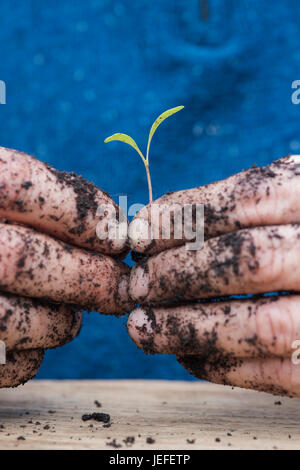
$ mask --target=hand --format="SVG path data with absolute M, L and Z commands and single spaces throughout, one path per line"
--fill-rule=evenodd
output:
M 96 214 L 97 206 L 107 203 L 118 209 L 109 196 L 81 177 L 55 170 L 48 165 L 17 151 L 0 148 L 0 336 L 0 340 L 5 343 L 7 354 L 5 365 L 0 365 L 0 387 L 14 386 L 24 382 L 35 375 L 42 361 L 44 349 L 62 345 L 75 337 L 80 329 L 82 314 L 77 305 L 107 313 L 121 314 L 133 308 L 134 304 L 128 297 L 129 267 L 112 257 L 120 257 L 126 250 L 126 240 L 99 239 L 96 233 L 105 235 L 111 213 L 105 211 L 100 221 Z
M 300 155 L 281 159 L 264 168 L 253 168 L 219 182 L 210 185 L 163 196 L 156 204 L 205 204 L 204 246 L 196 251 L 188 251 L 184 245 L 185 240 L 163 240 L 161 226 L 156 227 L 161 236 L 156 240 L 135 238 L 130 241 L 134 250 L 152 255 L 133 268 L 130 284 L 130 293 L 137 302 L 146 305 L 131 313 L 128 323 L 129 334 L 136 344 L 149 353 L 175 354 L 181 364 L 197 377 L 219 383 L 265 391 L 279 395 L 300 396 L 300 366 L 292 362 L 293 342 L 300 339 L 300 279 Z M 278 291 L 289 291 L 290 295 L 262 296 L 234 299 L 227 297 L 239 294 L 261 294 Z M 150 224 L 149 207 L 145 207 L 131 224 Z M 176 299 L 178 305 L 167 304 Z M 192 302 L 199 299 L 207 299 L 196 303 Z

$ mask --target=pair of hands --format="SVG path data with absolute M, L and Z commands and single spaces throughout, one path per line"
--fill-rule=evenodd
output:
M 291 361 L 293 342 L 300 339 L 300 298 L 294 292 L 300 291 L 300 156 L 284 158 L 267 167 L 247 170 L 226 180 L 202 187 L 165 195 L 156 204 L 205 204 L 205 242 L 203 248 L 195 251 L 186 251 L 185 240 L 143 239 L 130 239 L 131 248 L 149 256 L 131 270 L 119 260 L 126 252 L 127 241 L 100 240 L 96 235 L 96 209 L 99 204 L 114 204 L 108 195 L 75 175 L 59 172 L 32 158 L 15 151 L 0 149 L 0 216 L 6 219 L 0 225 L 0 284 L 2 293 L 0 299 L 0 339 L 5 342 L 9 351 L 6 366 L 1 366 L 0 386 L 14 386 L 34 376 L 42 360 L 43 350 L 63 344 L 79 333 L 82 312 L 69 304 L 76 304 L 106 313 L 123 313 L 133 309 L 137 302 L 143 305 L 131 313 L 128 320 L 128 332 L 136 344 L 148 353 L 175 354 L 181 364 L 198 377 L 216 382 L 261 390 L 280 395 L 300 396 L 300 367 Z M 241 294 L 258 294 L 287 290 L 290 295 L 212 301 L 206 299 Z M 136 217 L 131 225 L 152 223 L 147 206 Z M 98 231 L 107 231 L 107 215 L 103 214 Z M 173 300 L 180 298 L 180 305 L 174 305 Z M 162 235 L 162 226 L 156 229 Z

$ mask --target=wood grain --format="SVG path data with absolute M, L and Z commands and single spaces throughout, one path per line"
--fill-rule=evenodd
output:
M 33 381 L 17 389 L 0 391 L 0 449 L 115 449 L 107 444 L 115 438 L 120 450 L 141 449 L 238 449 L 300 449 L 300 413 L 299 400 L 295 399 L 274 397 L 266 394 L 197 382 L 136 381 Z M 104 428 L 102 423 L 91 421 L 82 422 L 83 413 L 104 412 L 111 414 L 111 428 Z M 134 445 L 125 445 L 124 440 L 129 436 L 135 436 Z M 156 441 L 152 444 L 145 443 L 148 436 Z M 95 406 L 95 399 L 103 405 L 100 409 Z M 187 439 L 196 442 L 188 444 Z M 279 400 L 282 405 L 275 405 Z

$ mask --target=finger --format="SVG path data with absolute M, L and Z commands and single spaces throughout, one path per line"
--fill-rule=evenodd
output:
M 281 396 L 300 397 L 300 366 L 293 364 L 290 358 L 240 359 L 229 357 L 215 357 L 210 361 L 208 357 L 194 356 L 178 357 L 179 362 L 193 375 L 201 379 L 208 380 L 215 383 L 257 390 Z
M 254 300 L 219 302 L 200 304 L 193 304 L 167 308 L 159 307 L 135 309 L 130 315 L 127 326 L 129 334 L 134 343 L 147 353 L 173 354 L 180 355 L 226 355 L 230 354 L 235 357 L 263 357 L 267 356 L 292 357 L 294 341 L 300 340 L 300 296 L 284 296 L 282 297 L 267 297 Z
M 47 236 L 26 228 L 0 224 L 0 254 L 1 258 L 0 271 L 0 288 L 4 291 L 19 295 L 40 298 L 46 298 L 53 301 L 81 305 L 106 313 L 114 313 L 119 314 L 127 311 L 134 306 L 128 295 L 129 267 L 124 264 L 106 256 L 71 247 Z
M 74 307 L 57 304 L 45 304 L 32 299 L 0 294 L 0 340 L 4 342 L 7 350 L 44 349 L 60 346 L 70 341 L 76 337 L 80 330 L 82 317 L 82 313 Z
M 300 224 L 275 227 L 262 227 L 243 230 L 206 241 L 202 249 L 190 251 L 183 247 L 174 248 L 153 256 L 133 268 L 130 281 L 130 292 L 132 297 L 141 303 L 148 303 L 152 301 L 162 301 L 172 299 L 192 299 L 216 297 L 227 295 L 272 292 L 280 290 L 300 291 Z
M 0 388 L 11 387 L 15 387 L 25 383 L 29 380 L 33 378 L 36 374 L 42 362 L 44 353 L 43 350 L 30 350 L 26 351 L 14 351 L 7 353 L 6 358 L 6 364 L 0 364 Z
M 157 253 L 166 249 L 181 245 L 188 241 L 184 234 L 182 210 L 185 206 L 190 205 L 194 208 L 199 204 L 204 204 L 204 229 L 205 239 L 236 231 L 242 228 L 247 228 L 255 226 L 278 225 L 300 222 L 300 184 L 300 155 L 296 155 L 283 158 L 266 167 L 249 169 L 222 181 L 216 182 L 205 186 L 168 194 L 142 209 L 131 223 L 129 229 L 129 237 L 132 250 L 149 254 Z M 170 236 L 164 234 L 164 224 L 166 224 L 167 213 L 170 214 Z M 179 234 L 174 239 L 174 230 L 175 224 Z M 193 221 L 195 231 L 195 220 Z
M 108 232 L 111 221 L 115 222 L 120 213 L 117 206 L 109 196 L 94 185 L 74 173 L 68 173 L 56 170 L 49 165 L 43 163 L 28 155 L 14 150 L 10 150 L 0 147 L 0 217 L 4 217 L 13 221 L 29 225 L 41 231 L 52 235 L 66 242 L 107 254 L 117 254 L 126 250 L 126 237 L 108 237 Z M 97 207 L 106 209 L 101 213 L 101 217 L 97 216 Z

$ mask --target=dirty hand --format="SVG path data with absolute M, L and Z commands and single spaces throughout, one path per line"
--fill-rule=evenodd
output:
M 26 154 L 0 147 L 0 347 L 6 346 L 6 364 L 0 364 L 0 387 L 15 386 L 33 377 L 41 364 L 44 349 L 56 347 L 69 341 L 77 335 L 80 329 L 82 315 L 77 305 L 108 313 L 122 314 L 135 306 L 128 296 L 129 268 L 115 258 L 126 252 L 126 240 L 110 240 L 104 235 L 107 231 L 107 220 L 111 215 L 108 209 L 100 218 L 96 216 L 97 207 L 105 204 L 116 208 L 110 197 L 95 186 L 74 174 L 58 171 Z
M 249 169 L 226 180 L 202 187 L 165 195 L 156 204 L 190 204 L 205 203 L 204 227 L 205 239 L 203 247 L 195 251 L 188 251 L 184 245 L 185 240 L 141 239 L 137 237 L 131 240 L 132 249 L 152 256 L 135 266 L 131 274 L 130 293 L 137 302 L 146 305 L 132 312 L 128 322 L 129 334 L 136 344 L 149 353 L 175 354 L 181 364 L 197 377 L 219 383 L 265 391 L 279 395 L 300 396 L 300 361 L 291 360 L 300 335 L 300 290 L 300 155 L 281 159 L 266 167 Z M 240 299 L 221 299 L 227 296 L 241 294 L 261 294 L 288 290 L 288 295 L 270 296 L 257 296 Z M 131 224 L 147 224 L 149 207 L 145 207 Z M 175 298 L 177 305 L 169 305 Z M 194 303 L 198 298 L 207 300 Z M 218 297 L 223 301 L 209 300 Z

